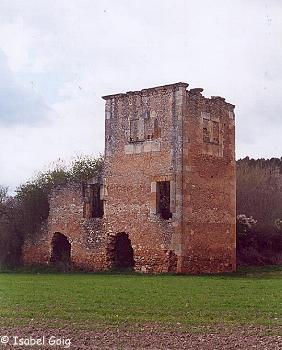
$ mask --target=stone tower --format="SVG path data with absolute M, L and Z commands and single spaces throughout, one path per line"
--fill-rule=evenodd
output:
M 154 272 L 202 273 L 232 271 L 236 270 L 235 197 L 235 138 L 234 105 L 226 102 L 224 98 L 216 96 L 205 98 L 200 88 L 187 90 L 187 83 L 174 84 L 113 95 L 103 96 L 106 101 L 105 112 L 105 150 L 104 211 L 105 232 L 113 237 L 117 233 L 125 233 L 131 242 L 134 255 L 135 271 Z
M 85 182 L 68 183 L 53 188 L 49 197 L 49 215 L 34 238 L 27 238 L 24 244 L 22 257 L 25 264 L 62 264 L 90 271 L 126 268 L 133 268 L 137 271 L 152 273 L 170 272 L 187 273 L 214 273 L 235 270 L 235 165 L 234 142 L 234 106 L 219 97 L 204 98 L 201 89 L 187 89 L 188 83 L 174 84 L 104 97 L 106 101 L 105 166 L 104 173 Z

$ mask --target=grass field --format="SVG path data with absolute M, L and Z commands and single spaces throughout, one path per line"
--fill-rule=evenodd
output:
M 90 327 L 96 325 L 114 325 L 159 324 L 172 327 L 179 325 L 186 326 L 219 325 L 231 326 L 242 325 L 257 325 L 276 326 L 281 325 L 282 309 L 282 267 L 273 269 L 250 270 L 232 275 L 208 276 L 178 276 L 166 275 L 152 276 L 132 274 L 66 274 L 44 273 L 37 274 L 17 273 L 0 273 L 0 325 L 28 324 L 33 322 L 52 325 L 56 322 L 61 325 Z

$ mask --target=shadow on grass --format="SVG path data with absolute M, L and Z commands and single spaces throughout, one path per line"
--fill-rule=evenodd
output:
M 242 266 L 238 267 L 236 272 L 229 273 L 211 274 L 203 274 L 193 275 L 181 274 L 169 273 L 151 274 L 147 274 L 136 272 L 131 269 L 111 269 L 103 271 L 88 271 L 76 268 L 70 265 L 65 265 L 38 265 L 26 266 L 10 267 L 0 266 L 0 273 L 6 273 L 39 274 L 78 274 L 101 275 L 120 275 L 145 276 L 143 275 L 156 277 L 159 276 L 169 276 L 186 277 L 190 276 L 201 277 L 223 277 L 235 278 L 246 277 L 263 278 L 270 277 L 282 277 L 282 265 L 249 266 Z
M 41 265 L 19 266 L 15 267 L 7 266 L 0 266 L 0 273 L 12 273 L 35 274 L 83 274 L 112 275 L 133 275 L 137 276 L 141 274 L 130 269 L 112 269 L 101 271 L 89 271 L 78 268 L 70 265 L 60 264 L 54 265 Z

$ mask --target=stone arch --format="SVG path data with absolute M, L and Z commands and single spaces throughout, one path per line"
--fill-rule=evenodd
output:
M 110 237 L 110 240 L 108 246 L 108 251 L 109 267 L 120 270 L 123 269 L 134 269 L 135 263 L 134 256 L 134 252 L 131 244 L 131 240 L 129 238 L 127 233 L 123 232 L 120 232 L 115 235 Z
M 51 253 L 50 262 L 56 264 L 66 264 L 66 265 L 70 264 L 71 260 L 71 244 L 68 239 L 65 235 L 59 232 L 55 232 L 53 235 L 51 243 Z

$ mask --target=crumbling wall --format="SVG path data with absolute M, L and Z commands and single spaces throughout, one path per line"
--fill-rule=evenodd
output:
M 34 241 L 30 240 L 25 242 L 23 253 L 23 259 L 25 264 L 49 264 L 51 256 L 52 240 L 55 233 L 60 233 L 66 236 L 71 245 L 71 263 L 74 267 L 89 270 L 98 270 L 107 268 L 106 246 L 106 237 L 104 231 L 104 223 L 103 219 L 97 218 L 92 218 L 86 215 L 88 199 L 85 195 L 85 185 L 73 183 L 65 186 L 59 186 L 52 190 L 49 200 L 50 204 L 50 212 L 47 222 L 42 226 L 42 230 Z
M 136 271 L 151 272 L 167 272 L 172 268 L 171 263 L 167 257 L 168 252 L 173 251 L 172 240 L 180 240 L 174 237 L 176 233 L 180 236 L 181 225 L 179 220 L 182 206 L 181 197 L 182 152 L 181 148 L 182 126 L 182 101 L 187 84 L 177 84 L 111 96 L 106 96 L 106 139 L 105 170 L 106 186 L 108 195 L 105 199 L 105 220 L 108 233 L 126 232 L 129 236 L 134 250 L 135 266 Z M 162 218 L 157 211 L 157 184 L 161 181 L 170 181 L 170 203 L 171 217 Z
M 122 234 L 126 236 L 130 245 L 128 251 L 133 251 L 134 264 L 123 264 L 133 266 L 135 270 L 147 273 L 175 272 L 184 273 L 193 273 L 233 271 L 236 267 L 235 254 L 235 144 L 234 106 L 219 97 L 205 98 L 202 94 L 202 89 L 187 90 L 188 84 L 179 83 L 122 94 L 105 96 L 105 163 L 104 178 L 90 181 L 86 184 L 71 184 L 53 189 L 50 198 L 50 214 L 35 242 L 29 241 L 25 242 L 23 257 L 25 263 L 49 263 L 52 249 L 52 238 L 57 231 L 66 236 L 71 245 L 71 262 L 74 266 L 88 270 L 101 270 L 111 268 L 122 263 L 114 250 L 117 237 Z
M 202 89 L 193 89 L 187 92 L 186 111 L 184 120 L 183 151 L 183 177 L 184 215 L 183 228 L 182 255 L 179 271 L 191 273 L 234 271 L 236 266 L 235 193 L 235 143 L 234 106 L 228 103 L 221 97 L 213 97 L 209 99 L 202 96 Z

